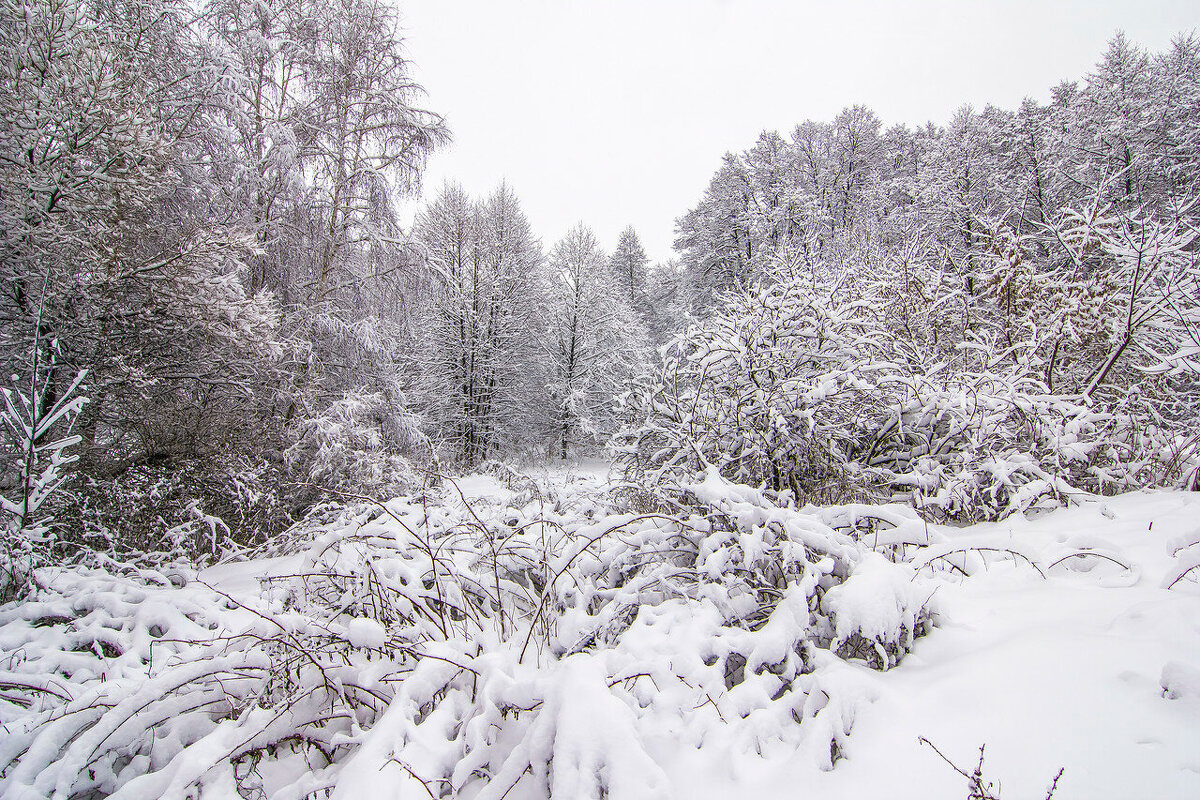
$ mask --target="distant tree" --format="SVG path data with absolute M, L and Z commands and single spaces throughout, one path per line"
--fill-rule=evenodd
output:
M 834 183 L 833 214 L 842 228 L 848 228 L 855 220 L 855 216 L 871 212 L 881 207 L 880 199 L 870 196 L 880 185 L 880 160 L 882 152 L 879 134 L 880 122 L 873 112 L 860 104 L 845 109 L 834 119 L 832 133 L 835 174 Z
M 711 180 L 700 203 L 677 220 L 674 247 L 693 274 L 697 283 L 709 293 L 725 289 L 742 287 L 754 274 L 754 258 L 757 251 L 751 232 L 749 183 L 745 166 L 740 156 L 727 152 L 721 166 Z
M 1164 186 L 1172 192 L 1191 197 L 1200 196 L 1200 38 L 1193 34 L 1179 36 L 1173 41 L 1171 49 L 1154 60 L 1153 91 L 1155 99 L 1152 123 L 1155 130 L 1154 140 Z
M 491 456 L 531 443 L 543 428 L 543 365 L 535 335 L 538 324 L 541 250 L 511 189 L 502 185 L 484 203 L 471 200 L 459 186 L 449 185 L 418 216 L 414 230 L 430 285 L 420 321 L 424 334 L 420 343 L 419 399 L 428 417 L 432 437 L 447 446 L 450 459 L 468 468 Z
M 644 363 L 645 332 L 632 311 L 625 292 L 626 267 L 633 262 L 628 256 L 642 251 L 630 247 L 625 259 L 606 259 L 592 231 L 581 224 L 570 231 L 554 248 L 549 259 L 549 289 L 547 298 L 550 324 L 547 338 L 551 369 L 549 388 L 555 448 L 564 460 L 573 446 L 598 443 L 610 435 L 613 422 L 613 398 Z M 630 228 L 631 240 L 621 239 L 627 244 L 638 244 Z
M 1080 114 L 1089 148 L 1088 167 L 1100 171 L 1101 176 L 1117 178 L 1107 183 L 1111 193 L 1107 200 L 1120 202 L 1122 210 L 1129 210 L 1143 200 L 1151 172 L 1149 135 L 1153 135 L 1150 60 L 1143 50 L 1131 42 L 1121 31 L 1110 41 L 1104 56 L 1088 79 L 1087 85 L 1080 98 Z M 1095 185 L 1095 180 L 1089 180 L 1087 185 Z
M 956 112 L 950 123 L 937 139 L 935 154 L 922 187 L 924 206 L 932 212 L 946 247 L 947 259 L 964 281 L 969 293 L 974 292 L 977 251 L 981 243 L 977 217 L 988 212 L 989 177 L 992 173 L 987 142 L 984 136 L 981 116 L 971 106 L 964 106 Z
M 637 308 L 641 302 L 640 298 L 644 296 L 647 270 L 649 260 L 633 226 L 628 226 L 622 231 L 618 243 L 609 260 L 609 267 L 618 289 L 625 297 L 630 308 Z
M 695 295 L 695 285 L 691 276 L 677 259 L 653 264 L 647 272 L 647 312 L 644 319 L 651 351 L 664 343 L 685 327 L 690 316 L 696 312 L 699 304 Z
M 790 191 L 803 221 L 813 235 L 814 240 L 827 243 L 837 229 L 837 218 L 834 211 L 834 199 L 836 193 L 832 125 L 808 120 L 794 128 L 791 138 L 791 146 L 795 155 L 795 174 L 791 181 Z

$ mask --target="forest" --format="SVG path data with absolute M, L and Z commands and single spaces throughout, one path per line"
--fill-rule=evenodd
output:
M 428 157 L 453 143 L 450 127 L 412 75 L 396 7 L 377 0 L 0 0 L 0 524 L 0 795 L 6 798 L 317 797 L 687 797 L 663 742 L 680 735 L 698 751 L 794 757 L 824 774 L 839 772 L 880 679 L 944 624 L 977 575 L 1012 574 L 1026 597 L 1057 603 L 1050 581 L 1088 581 L 1088 592 L 1124 585 L 1168 620 L 1194 620 L 1200 591 L 1200 535 L 1190 511 L 1200 478 L 1200 39 L 1187 34 L 1155 53 L 1116 33 L 1090 72 L 1014 109 L 962 107 L 945 125 L 887 126 L 866 106 L 848 106 L 831 121 L 806 120 L 725 155 L 703 194 L 676 219 L 675 258 L 652 264 L 632 226 L 606 244 L 583 222 L 554 243 L 541 240 L 508 184 L 476 198 L 452 182 L 418 200 Z M 1160 663 L 1165 725 L 1200 726 L 1200 633 L 1193 622 Z M 952 760 L 927 741 L 931 772 L 952 795 L 996 800 L 980 750 Z M 1108 796 L 1071 788 L 1052 752 L 1029 796 Z M 1151 795 L 1187 797 L 1200 765 L 1186 778 Z M 1150 554 L 1132 523 L 1169 543 Z

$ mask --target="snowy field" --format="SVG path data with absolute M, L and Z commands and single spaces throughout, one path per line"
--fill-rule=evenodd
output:
M 472 476 L 445 485 L 436 498 L 331 512 L 322 524 L 277 545 L 280 554 L 200 572 L 43 572 L 35 601 L 0 608 L 0 797 L 9 798 L 112 796 L 132 798 L 268 796 L 530 798 L 967 797 L 967 783 L 921 737 L 969 774 L 986 744 L 983 776 L 1003 798 L 1043 798 L 1061 768 L 1055 798 L 1200 798 L 1200 568 L 1200 495 L 1148 490 L 1041 515 L 960 529 L 926 525 L 900 506 L 778 509 L 752 491 L 710 478 L 692 488 L 699 499 L 738 523 L 721 545 L 710 530 L 687 546 L 663 516 L 618 514 L 605 491 L 607 467 L 596 464 L 536 476 Z M 774 601 L 755 605 L 731 574 L 766 569 L 781 564 Z M 684 581 L 676 551 L 690 548 L 694 575 Z M 480 542 L 492 542 L 494 570 L 481 562 Z

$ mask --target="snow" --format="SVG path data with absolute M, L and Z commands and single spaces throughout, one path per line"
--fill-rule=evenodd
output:
M 983 773 L 1010 797 L 1042 797 L 1061 768 L 1056 798 L 1200 797 L 1200 571 L 1190 569 L 1200 548 L 1200 494 L 1150 490 L 1083 502 L 1073 507 L 966 527 L 926 524 L 903 506 L 777 506 L 761 490 L 730 484 L 712 471 L 690 489 L 710 510 L 688 518 L 622 513 L 606 498 L 603 471 L 561 469 L 527 484 L 500 472 L 466 477 L 441 486 L 441 504 L 398 499 L 327 513 L 280 555 L 210 568 L 184 583 L 153 574 L 46 569 L 36 598 L 0 607 L 0 796 L 234 797 L 249 773 L 264 797 L 425 795 L 451 789 L 466 800 L 560 798 L 890 797 L 963 797 L 966 783 L 922 738 L 969 773 L 986 745 Z M 495 616 L 495 597 L 509 608 Z
M 608 690 L 606 672 L 598 658 L 585 654 L 574 654 L 550 668 L 537 717 L 515 750 L 518 757 L 508 759 L 505 767 L 479 795 L 476 800 L 502 800 L 521 781 L 526 768 L 530 770 L 534 787 L 544 787 L 550 797 L 598 800 L 604 796 L 634 800 L 664 800 L 671 796 L 666 776 L 641 746 L 634 713 Z
M 1178 699 L 1188 697 L 1200 700 L 1200 668 L 1194 665 L 1173 661 L 1167 663 L 1163 668 L 1160 683 L 1165 697 L 1172 699 Z
M 387 636 L 385 629 L 375 620 L 367 618 L 353 618 L 347 626 L 347 637 L 352 646 L 359 648 L 381 649 L 385 645 Z
M 1186 493 L 1140 492 L 1104 501 L 1114 519 L 1108 520 L 1099 504 L 1057 511 L 1031 521 L 1017 519 L 1004 526 L 1017 542 L 1042 541 L 1044 547 L 1100 541 L 1141 568 L 1145 576 L 1132 586 L 1107 585 L 1097 573 L 1114 566 L 1102 561 L 1086 572 L 1060 565 L 1043 579 L 1025 563 L 997 562 L 965 582 L 943 582 L 938 589 L 939 623 L 895 669 L 870 676 L 878 697 L 859 710 L 841 762 L 828 773 L 790 757 L 714 759 L 702 751 L 663 754 L 678 797 L 715 798 L 734 796 L 782 796 L 802 785 L 812 796 L 918 798 L 965 796 L 965 782 L 917 739 L 924 736 L 968 773 L 975 767 L 979 745 L 987 744 L 984 775 L 1003 784 L 1003 797 L 1043 797 L 1058 768 L 1066 768 L 1054 798 L 1200 798 L 1200 592 L 1194 583 L 1164 592 L 1158 578 L 1175 570 L 1169 531 L 1194 530 L 1200 496 Z M 960 531 L 965 539 L 979 533 L 971 528 Z
M 910 646 L 919 626 L 919 613 L 931 598 L 934 590 L 925 583 L 915 581 L 916 576 L 908 565 L 896 564 L 877 553 L 870 553 L 863 559 L 850 577 L 842 584 L 832 587 L 826 592 L 825 600 L 834 615 L 837 641 L 842 644 L 857 635 L 874 644 L 882 664 L 890 666 L 892 662 L 884 651 L 885 642 L 897 645 L 902 642 L 889 640 L 900 631 L 906 648 Z

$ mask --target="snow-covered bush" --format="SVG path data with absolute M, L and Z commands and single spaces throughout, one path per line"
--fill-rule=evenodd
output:
M 1089 403 L 1082 397 L 1051 394 L 1041 382 L 1013 370 L 1008 375 L 959 373 L 939 380 L 915 375 L 904 380 L 905 397 L 889 424 L 879 432 L 866 466 L 885 471 L 895 498 L 910 496 L 914 505 L 936 518 L 966 520 L 994 519 L 1033 508 L 1055 507 L 1081 492 L 1108 493 L 1135 488 L 1152 481 L 1155 464 L 1143 433 L 1129 407 Z
M 664 348 L 660 365 L 624 397 L 627 426 L 613 441 L 618 462 L 635 482 L 654 486 L 662 477 L 693 474 L 711 464 L 728 479 L 793 492 L 800 498 L 834 502 L 864 495 L 870 481 L 858 464 L 877 430 L 885 423 L 897 397 L 893 384 L 897 366 L 887 359 L 883 333 L 874 323 L 869 305 L 819 296 L 802 280 L 790 280 L 728 297 L 725 307 L 709 321 L 693 327 Z
M 218 787 L 279 790 L 299 798 L 332 786 L 350 754 L 365 759 L 400 722 L 416 729 L 448 692 L 458 704 L 480 671 L 469 666 L 478 651 L 466 652 L 482 614 L 492 613 L 474 575 L 467 584 L 454 562 L 458 554 L 443 538 L 434 551 L 418 531 L 405 532 L 421 515 L 421 506 L 399 504 L 396 511 L 358 507 L 338 516 L 340 526 L 321 535 L 300 555 L 296 575 L 268 584 L 260 597 L 236 598 L 194 583 L 180 589 L 158 571 L 44 570 L 37 574 L 36 591 L 28 602 L 2 610 L 0 624 L 22 654 L 0 681 L 29 701 L 4 707 L 9 734 L 0 748 L 0 793 L 13 797 L 93 792 L 118 797 L 181 797 Z M 445 713 L 432 718 L 426 732 L 444 724 Z M 375 724 L 380 736 L 361 748 Z
M 210 563 L 243 547 L 255 546 L 274 537 L 291 525 L 299 506 L 283 468 L 264 460 L 232 454 L 223 456 L 136 463 L 113 475 L 81 475 L 69 502 L 56 504 L 56 513 L 66 529 L 63 535 L 82 549 L 81 556 L 95 551 L 116 559 L 133 559 L 149 563 Z
M 1017 511 L 1055 506 L 1080 493 L 1110 493 L 1154 484 L 1191 485 L 1197 476 L 1196 422 L 1180 406 L 1190 394 L 1171 376 L 1150 375 L 1133 384 L 1107 385 L 1088 393 L 1066 379 L 1066 367 L 1058 365 L 1059 390 L 1051 390 L 1047 377 L 1056 374 L 1029 319 L 1008 331 L 993 320 L 976 331 L 968 330 L 955 348 L 933 347 L 926 334 L 909 339 L 878 311 L 893 306 L 858 300 L 846 289 L 823 295 L 803 280 L 784 280 L 734 296 L 708 322 L 696 325 L 663 349 L 659 366 L 624 397 L 626 425 L 611 445 L 641 508 L 655 508 L 655 485 L 684 483 L 710 465 L 731 480 L 788 491 L 801 500 L 834 503 L 865 499 L 906 499 L 935 518 L 965 520 L 996 519 Z
M 405 454 L 429 455 L 430 447 L 410 412 L 392 402 L 382 393 L 345 393 L 321 412 L 307 414 L 297 419 L 292 430 L 293 441 L 284 455 L 290 471 L 303 482 L 334 490 L 391 496 L 420 485 Z
M 0 745 L 0 793 L 6 797 L 81 796 L 180 798 L 207 794 L 300 798 L 327 791 L 349 797 L 405 792 L 502 798 L 519 782 L 533 797 L 666 797 L 667 783 L 642 741 L 670 730 L 748 752 L 801 751 L 819 766 L 832 767 L 872 689 L 850 659 L 883 669 L 898 661 L 930 622 L 930 588 L 911 568 L 881 555 L 921 534 L 917 515 L 898 507 L 796 508 L 710 472 L 687 488 L 691 510 L 674 516 L 615 514 L 601 494 L 570 504 L 495 485 L 498 503 L 468 503 L 471 485 L 458 483 L 418 497 L 321 509 L 271 546 L 283 559 L 258 590 L 211 588 L 186 570 L 43 567 L 27 602 L 0 607 L 4 738 Z M 881 550 L 873 553 L 862 533 L 872 528 Z

